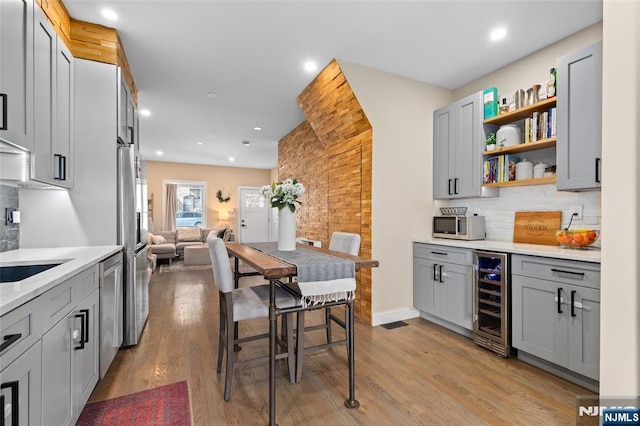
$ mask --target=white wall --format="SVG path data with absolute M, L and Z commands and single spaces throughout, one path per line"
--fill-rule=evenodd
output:
M 21 212 L 20 239 L 20 248 L 73 246 L 117 244 L 117 189 L 116 166 L 117 162 L 116 107 L 116 66 L 80 59 L 75 59 L 75 108 L 74 159 L 73 164 L 74 188 L 67 191 L 20 189 L 19 199 Z
M 413 310 L 412 283 L 412 239 L 423 237 L 431 233 L 431 224 L 428 219 L 432 207 L 432 111 L 453 101 L 451 91 L 348 62 L 338 61 L 341 68 L 373 127 L 372 225 L 372 257 L 380 262 L 380 267 L 373 269 L 372 310 L 372 321 L 374 325 L 416 316 Z
M 603 144 L 602 225 L 606 232 L 602 233 L 601 311 L 600 396 L 640 396 L 640 225 L 640 172 L 637 168 L 640 164 L 640 104 L 640 2 L 636 1 L 605 0 L 603 4 L 604 35 L 603 40 Z

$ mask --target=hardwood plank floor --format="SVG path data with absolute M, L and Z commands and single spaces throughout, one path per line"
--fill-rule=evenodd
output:
M 356 397 L 362 406 L 356 410 L 347 410 L 343 404 L 348 395 L 348 368 L 343 346 L 306 355 L 302 383 L 289 383 L 285 360 L 277 362 L 277 420 L 280 425 L 539 425 L 568 425 L 576 423 L 575 403 L 577 395 L 594 395 L 590 391 L 528 365 L 514 358 L 504 359 L 475 345 L 468 339 L 417 317 L 406 322 L 410 325 L 389 330 L 356 322 Z M 244 425 L 265 424 L 268 419 L 268 364 L 237 367 L 233 379 L 231 402 L 223 401 L 224 373 L 216 374 L 218 326 L 218 296 L 210 270 L 161 273 L 155 272 L 150 283 L 150 315 L 139 344 L 134 348 L 121 349 L 104 379 L 98 383 L 89 401 L 107 399 L 183 380 L 188 380 L 194 425 Z M 245 344 L 237 356 L 244 357 L 267 353 L 267 340 Z M 256 320 L 241 325 L 240 333 L 268 331 L 267 320 Z M 322 342 L 324 333 L 318 330 L 305 336 L 306 346 Z M 321 323 L 321 310 L 306 314 L 307 324 Z M 244 285 L 262 282 L 258 277 L 244 278 Z M 336 338 L 343 336 L 342 330 L 334 326 Z

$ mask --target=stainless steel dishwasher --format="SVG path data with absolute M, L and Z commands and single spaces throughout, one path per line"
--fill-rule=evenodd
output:
M 123 253 L 119 252 L 100 263 L 100 379 L 103 379 L 107 371 L 123 342 L 123 304 L 124 300 L 123 287 Z

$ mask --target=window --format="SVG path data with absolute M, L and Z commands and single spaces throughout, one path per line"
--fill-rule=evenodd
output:
M 206 186 L 204 182 L 175 182 L 164 181 L 165 185 L 171 184 L 176 186 L 175 197 L 175 227 L 202 227 L 206 226 L 206 202 L 205 198 L 206 190 Z M 171 203 L 171 200 L 166 201 Z

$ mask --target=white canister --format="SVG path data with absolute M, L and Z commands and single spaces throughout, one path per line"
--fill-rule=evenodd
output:
M 496 134 L 496 139 L 498 147 L 505 147 L 519 145 L 521 142 L 521 131 L 518 125 L 508 124 L 510 125 L 504 125 L 500 127 Z
M 516 171 L 515 176 L 516 180 L 533 179 L 533 164 L 525 159 L 524 159 L 516 164 Z
M 546 169 L 548 166 L 548 164 L 541 162 L 536 164 L 533 168 L 533 178 L 540 178 L 544 177 Z

